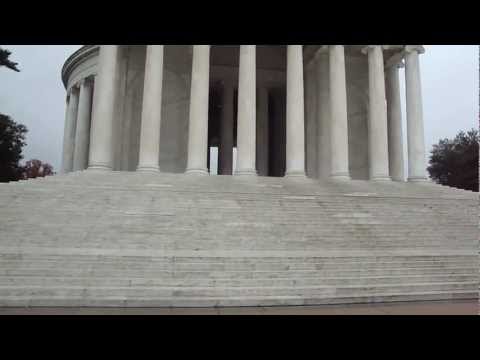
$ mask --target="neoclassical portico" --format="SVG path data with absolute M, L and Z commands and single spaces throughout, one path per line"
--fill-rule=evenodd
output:
M 144 48 L 126 48 L 116 45 L 100 45 L 94 74 L 69 84 L 63 156 L 63 172 L 87 169 L 111 171 L 119 169 L 119 154 L 128 153 L 131 171 L 182 171 L 188 174 L 209 175 L 209 146 L 218 146 L 218 173 L 226 175 L 249 176 L 281 174 L 287 177 L 311 176 L 341 180 L 360 178 L 375 181 L 405 181 L 404 168 L 401 98 L 399 82 L 399 68 L 405 65 L 407 121 L 408 181 L 425 181 L 425 154 L 419 57 L 423 50 L 422 46 L 384 45 L 349 46 L 341 45 L 306 46 L 296 45 L 263 47 L 248 45 L 226 48 L 207 45 L 181 46 L 148 45 Z M 119 143 L 120 133 L 134 139 L 127 144 Z M 233 148 L 237 148 L 236 165 L 233 169 Z

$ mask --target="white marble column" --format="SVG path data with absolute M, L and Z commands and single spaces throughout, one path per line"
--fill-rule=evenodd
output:
M 316 61 L 312 59 L 306 67 L 304 80 L 305 84 L 305 130 L 306 154 L 305 152 L 306 160 L 306 173 L 309 178 L 318 178 L 318 145 L 317 112 L 317 82 L 316 69 Z
M 115 95 L 117 91 L 118 73 L 117 75 L 119 45 L 101 45 L 100 50 L 98 64 L 98 74 L 96 79 L 93 110 L 91 125 L 89 156 L 89 169 L 104 170 L 112 170 L 113 166 L 113 146 L 114 136 L 113 132 L 115 111 Z
M 317 119 L 318 141 L 318 172 L 319 178 L 325 179 L 329 177 L 331 173 L 331 132 L 330 128 L 331 124 L 330 109 L 329 71 L 329 58 L 328 53 L 323 52 L 316 60 L 317 92 Z M 328 50 L 327 48 L 322 51 Z
M 92 110 L 93 81 L 89 79 L 84 79 L 80 86 L 78 111 L 76 127 L 75 141 L 74 162 L 73 170 L 78 171 L 85 170 L 88 165 L 88 156 L 90 136 L 90 125 Z
M 256 151 L 257 157 L 257 167 L 258 175 L 263 176 L 268 176 L 269 164 L 268 166 L 269 154 L 269 94 L 268 90 L 265 86 L 261 86 L 258 90 L 257 99 L 258 97 L 258 104 L 257 134 L 257 147 Z
M 363 51 L 368 54 L 369 80 L 369 111 L 368 124 L 369 174 L 370 180 L 377 181 L 387 181 L 391 180 L 389 173 L 388 133 L 387 116 L 387 108 L 385 86 L 385 78 L 383 48 L 381 45 L 371 45 L 366 47 Z
M 147 48 L 145 70 L 144 91 L 141 122 L 141 127 L 138 171 L 159 171 L 160 136 L 161 124 L 162 102 L 163 71 L 164 53 L 164 45 L 148 45 Z
M 233 84 L 226 82 L 223 86 L 223 90 L 222 99 L 223 103 L 221 116 L 220 133 L 219 160 L 219 175 L 232 175 L 233 167 L 234 121 L 234 89 Z
M 69 101 L 68 101 L 66 118 L 64 132 L 63 156 L 62 169 L 62 173 L 68 173 L 73 171 L 74 160 L 75 140 L 76 125 L 78 109 L 79 99 L 79 91 L 76 86 L 72 86 L 70 90 Z
M 330 162 L 331 178 L 341 180 L 350 180 L 349 161 L 348 126 L 347 100 L 344 45 L 329 45 L 330 95 L 330 143 L 331 147 Z
M 304 105 L 304 82 L 303 59 L 303 45 L 287 45 L 287 110 L 286 133 L 286 177 L 305 177 L 305 127 L 304 114 L 305 110 Z
M 427 180 L 426 173 L 425 142 L 424 137 L 423 109 L 420 72 L 419 57 L 419 53 L 424 53 L 423 46 L 406 46 L 405 64 L 406 86 L 407 125 L 408 149 L 408 170 L 409 168 L 408 180 L 414 182 Z
M 59 173 L 63 174 L 64 173 L 64 168 L 66 164 L 66 160 L 67 140 L 67 135 L 68 131 L 67 127 L 67 123 L 69 119 L 69 108 L 70 96 L 70 92 L 67 88 L 67 91 L 65 103 L 65 107 L 64 126 L 64 132 L 62 150 L 62 155 Z
M 239 79 L 238 102 L 237 139 L 237 168 L 235 172 L 236 175 L 256 175 L 256 80 L 256 45 L 240 45 L 240 52 Z
M 209 175 L 207 166 L 208 158 L 208 125 L 209 99 L 210 57 L 210 45 L 193 45 L 193 52 L 192 72 L 190 102 L 188 148 L 187 174 Z
M 386 91 L 387 103 L 388 125 L 389 164 L 390 175 L 394 181 L 405 181 L 404 170 L 403 136 L 402 122 L 401 99 L 399 76 L 399 67 L 403 67 L 403 63 L 391 65 L 386 71 Z

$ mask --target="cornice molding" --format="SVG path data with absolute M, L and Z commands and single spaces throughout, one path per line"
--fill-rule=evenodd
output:
M 75 67 L 80 63 L 98 54 L 99 50 L 99 45 L 86 45 L 81 48 L 75 52 L 67 59 L 62 68 L 61 75 L 62 81 L 66 89 L 68 85 L 68 79 L 71 73 Z

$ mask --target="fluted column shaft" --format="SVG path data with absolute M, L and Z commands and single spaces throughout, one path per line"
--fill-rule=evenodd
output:
M 219 175 L 232 175 L 233 167 L 233 150 L 234 138 L 233 140 L 234 132 L 234 86 L 230 83 L 224 83 L 222 98 L 223 102 L 221 120 L 220 131 L 219 164 Z
M 86 169 L 88 165 L 88 156 L 90 137 L 90 126 L 92 107 L 93 81 L 86 79 L 82 81 L 80 86 L 78 111 L 76 128 L 75 141 L 74 163 L 73 170 L 78 171 Z
M 192 174 L 197 174 L 208 175 L 208 170 L 207 166 L 208 158 L 208 123 L 209 101 L 210 54 L 210 45 L 193 45 L 193 51 L 192 74 L 190 100 L 189 131 L 187 173 Z
M 405 181 L 404 172 L 403 136 L 402 122 L 401 99 L 399 76 L 399 64 L 391 66 L 387 69 L 386 84 L 387 107 L 388 121 L 388 135 L 389 157 L 389 163 L 390 175 L 394 181 Z
M 419 59 L 419 52 L 423 51 L 417 47 L 409 48 L 407 45 L 407 50 L 405 58 L 406 92 L 407 120 L 408 154 L 408 167 L 409 171 L 408 178 L 409 181 L 427 181 L 426 173 L 424 129 L 423 116 L 423 108 Z
M 163 71 L 164 55 L 164 45 L 148 45 L 146 57 L 143 104 L 142 109 L 141 128 L 138 171 L 159 171 L 160 138 L 161 124 L 162 102 Z
M 331 173 L 331 129 L 330 103 L 329 80 L 329 58 L 328 54 L 323 54 L 317 58 L 316 68 L 317 84 L 318 88 L 317 93 L 317 100 L 318 108 L 317 113 L 318 147 L 318 177 L 324 179 L 329 177 Z
M 304 82 L 303 59 L 303 49 L 302 45 L 287 45 L 287 101 L 286 142 L 286 172 L 285 176 L 305 176 L 305 126 L 304 115 L 305 110 L 304 105 Z
M 304 78 L 305 86 L 305 141 L 306 145 L 305 156 L 306 175 L 311 178 L 318 178 L 318 143 L 319 145 L 318 136 L 317 109 L 317 94 L 318 88 L 316 72 L 316 61 L 312 60 L 307 66 L 304 72 L 305 76 Z
M 345 63 L 344 47 L 340 45 L 331 45 L 329 49 L 330 90 L 330 146 L 331 144 L 330 162 L 331 178 L 345 180 L 350 179 L 349 162 L 348 127 L 347 102 Z
M 79 100 L 79 91 L 75 86 L 70 89 L 70 93 L 69 100 L 67 106 L 66 118 L 65 122 L 64 133 L 63 154 L 62 169 L 62 173 L 70 173 L 73 169 L 74 160 L 75 138 L 76 124 Z
M 236 175 L 256 175 L 256 45 L 240 45 L 240 52 L 239 79 L 238 102 L 237 147 L 237 164 Z
M 115 111 L 115 95 L 117 92 L 118 53 L 119 49 L 118 45 L 101 45 L 99 54 L 98 73 L 96 81 L 91 130 L 89 156 L 89 169 L 112 170 L 113 166 L 113 140 L 114 136 L 113 131 Z
M 388 134 L 387 115 L 387 108 L 385 88 L 385 78 L 383 54 L 382 46 L 376 45 L 367 47 L 366 52 L 368 52 L 369 76 L 369 106 L 368 135 L 369 163 L 369 170 L 370 180 L 379 181 L 391 180 L 389 174 Z
M 258 175 L 263 176 L 268 176 L 268 171 L 269 167 L 268 163 L 269 157 L 269 90 L 263 86 L 258 88 L 258 108 L 257 131 L 257 165 Z

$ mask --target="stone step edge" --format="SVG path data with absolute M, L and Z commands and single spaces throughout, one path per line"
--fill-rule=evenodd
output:
M 161 190 L 155 191 L 155 193 L 166 192 L 178 193 L 183 193 L 187 194 L 192 193 L 199 194 L 224 194 L 247 195 L 258 195 L 284 198 L 288 198 L 293 196 L 299 197 L 310 198 L 307 200 L 318 200 L 317 198 L 322 198 L 326 197 L 331 198 L 358 198 L 381 199 L 405 199 L 428 200 L 432 200 L 432 195 L 436 196 L 433 200 L 441 200 L 450 201 L 461 200 L 474 202 L 479 200 L 477 198 L 469 197 L 455 197 L 456 194 L 428 194 L 421 196 L 417 194 L 413 195 L 405 194 L 376 194 L 374 195 L 369 193 L 361 194 L 348 194 L 337 192 L 327 193 L 303 194 L 298 194 L 292 195 L 288 193 L 247 192 L 225 191 L 220 190 L 212 191 L 207 191 L 203 189 L 181 190 L 165 190 L 162 186 Z M 130 192 L 143 191 L 152 191 L 153 189 L 160 188 L 159 186 L 149 188 L 144 185 L 140 185 L 136 187 L 132 186 L 126 187 L 116 187 L 106 186 L 102 187 L 96 186 L 89 186 L 90 190 L 102 190 Z M 70 185 L 71 188 L 78 188 L 85 189 L 86 185 Z M 28 189 L 31 190 L 41 192 L 45 192 L 50 189 Z M 59 186 L 57 193 L 62 190 Z M 408 193 L 408 190 L 404 191 Z M 18 193 L 20 196 L 22 193 Z
M 169 261 L 135 260 L 118 258 L 114 260 L 92 259 L 37 259 L 26 258 L 22 259 L 0 259 L 0 269 L 23 268 L 21 269 L 40 268 L 50 269 L 53 266 L 63 266 L 68 265 L 69 269 L 74 266 L 82 268 L 99 267 L 103 268 L 110 267 L 116 269 L 126 267 L 133 270 L 137 269 L 147 269 L 151 270 L 172 269 L 178 270 L 191 267 L 201 270 L 207 268 L 224 267 L 220 270 L 261 270 L 270 267 L 274 269 L 280 267 L 287 270 L 328 270 L 343 266 L 360 270 L 364 269 L 387 268 L 391 268 L 391 266 L 402 266 L 402 268 L 428 269 L 443 268 L 473 267 L 477 265 L 474 259 L 462 260 L 436 260 L 424 261 L 420 260 L 414 261 L 403 260 L 397 261 L 383 261 L 319 262 L 297 262 L 289 261 L 283 262 L 279 261 L 277 262 L 260 260 L 259 262 L 246 262 L 230 263 L 226 261 L 221 262 L 197 261 L 185 261 L 177 262 Z
M 211 282 L 216 285 L 219 283 L 238 282 L 249 282 L 253 283 L 258 282 L 316 282 L 321 283 L 325 281 L 384 281 L 388 280 L 395 281 L 413 281 L 419 278 L 423 279 L 428 278 L 430 284 L 447 281 L 447 282 L 455 283 L 459 281 L 454 279 L 462 278 L 461 282 L 467 280 L 467 282 L 476 282 L 480 284 L 480 280 L 476 279 L 476 274 L 436 274 L 432 275 L 427 275 L 376 276 L 342 277 L 321 277 L 263 278 L 213 278 L 209 279 L 195 278 L 163 278 L 125 277 L 117 278 L 106 276 L 84 277 L 86 276 L 74 276 L 70 277 L 52 276 L 45 277 L 39 276 L 0 276 L 0 284 L 7 285 L 17 283 L 28 286 L 35 285 L 40 286 L 50 286 L 46 283 L 86 282 L 83 286 L 89 282 L 99 283 L 106 282 L 116 282 L 128 284 L 128 286 L 140 286 L 140 283 L 155 282 L 147 286 L 162 286 L 162 282 L 169 283 L 171 287 L 176 282 L 178 287 L 189 287 L 192 285 L 185 285 L 185 282 Z M 442 281 L 437 281 L 439 277 Z M 31 283 L 25 285 L 25 282 Z M 32 284 L 33 282 L 38 284 Z
M 70 307 L 76 306 L 83 307 L 93 307 L 97 306 L 108 307 L 198 307 L 261 306 L 266 305 L 270 306 L 279 305 L 301 305 L 332 304 L 336 303 L 340 304 L 371 303 L 406 301 L 463 299 L 467 300 L 478 300 L 478 293 L 468 291 L 455 291 L 413 292 L 408 294 L 400 293 L 379 293 L 366 296 L 365 295 L 345 297 L 318 296 L 307 298 L 300 296 L 272 296 L 212 297 L 197 298 L 193 297 L 168 297 L 146 298 L 128 299 L 116 297 L 97 299 L 74 298 L 66 299 L 60 296 L 36 299 L 28 296 L 10 296 L 0 299 L 0 306 L 5 308 L 12 307 L 49 307 L 53 306 Z
M 14 254 L 18 255 L 31 254 L 68 255 L 73 255 L 116 256 L 121 257 L 126 256 L 145 257 L 150 258 L 154 257 L 161 258 L 269 258 L 333 258 L 337 257 L 346 258 L 360 258 L 393 257 L 397 256 L 414 257 L 458 256 L 478 256 L 478 249 L 466 250 L 397 250 L 386 251 L 364 250 L 359 251 L 341 250 L 336 251 L 326 250 L 308 251 L 290 250 L 259 250 L 237 251 L 205 250 L 174 250 L 132 249 L 78 248 L 27 247 L 4 247 L 0 246 L 0 253 L 5 254 Z
M 301 291 L 331 289 L 363 289 L 391 287 L 404 287 L 453 286 L 468 286 L 473 285 L 478 287 L 480 281 L 465 281 L 463 282 L 440 282 L 393 284 L 349 285 L 326 285 L 304 286 L 247 286 L 243 287 L 221 286 L 190 286 L 186 287 L 170 286 L 111 286 L 65 285 L 43 286 L 45 285 L 0 285 L 0 290 L 17 290 L 21 289 L 30 290 L 34 289 L 49 290 L 89 290 L 93 291 L 98 290 L 150 290 L 154 291 L 161 290 L 171 290 L 173 291 L 178 289 L 192 291 L 226 290 L 238 290 L 242 288 L 247 290 L 254 290 L 258 289 L 265 290 L 290 290 Z

